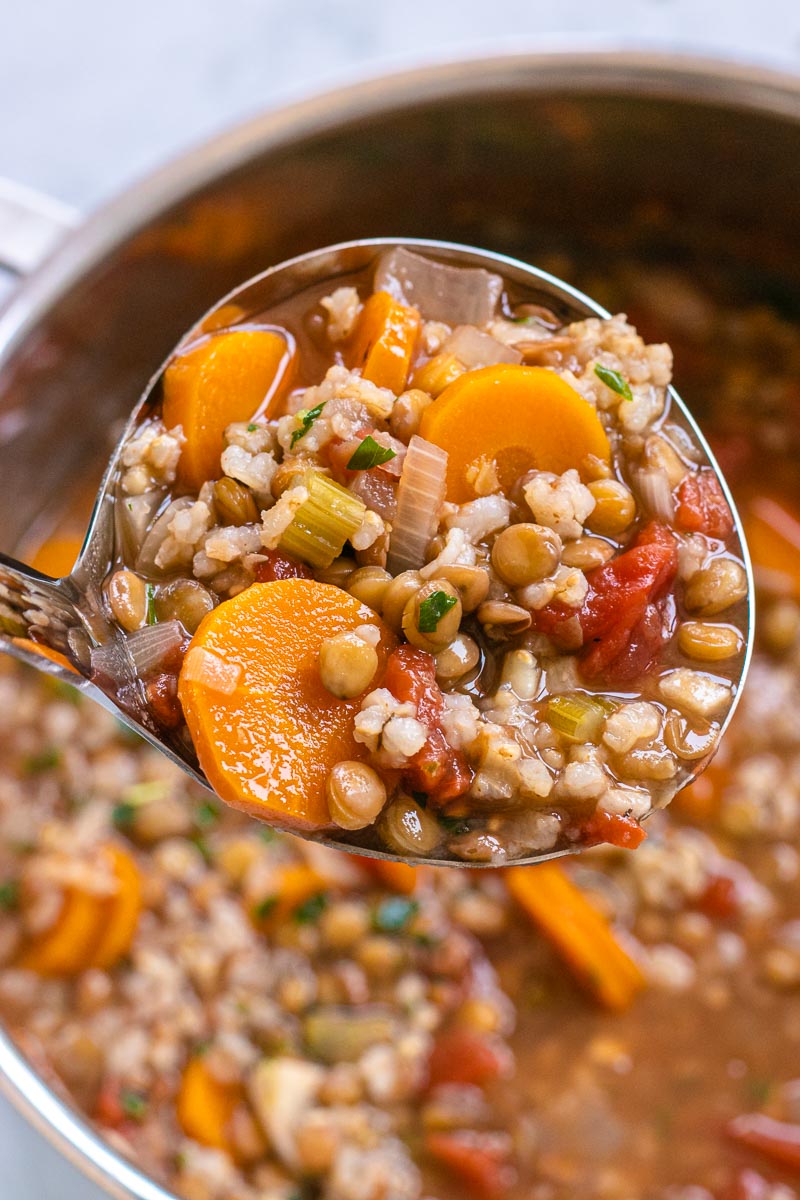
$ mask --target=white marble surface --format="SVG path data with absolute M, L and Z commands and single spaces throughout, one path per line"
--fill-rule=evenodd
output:
M 611 0 L 601 6 L 588 0 L 491 0 L 296 0 L 138 0 L 134 6 L 100 0 L 41 0 L 27 4 L 4 0 L 0 48 L 0 174 L 33 185 L 86 210 L 176 152 L 271 104 L 338 82 L 354 73 L 381 72 L 416 60 L 500 47 L 523 47 L 543 38 L 576 37 L 721 51 L 731 56 L 774 61 L 800 72 L 800 7 L 795 0 Z M 0 1099 L 0 1197 L 4 1200 L 100 1200 L 101 1193 L 67 1164 Z

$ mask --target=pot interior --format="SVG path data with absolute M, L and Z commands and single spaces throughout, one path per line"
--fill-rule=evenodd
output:
M 800 261 L 790 253 L 800 184 L 800 121 L 701 101 L 587 90 L 571 95 L 567 89 L 428 101 L 363 119 L 262 152 L 129 235 L 55 301 L 0 371 L 0 545 L 9 550 L 80 493 L 93 493 L 122 418 L 183 329 L 233 284 L 288 256 L 315 246 L 366 235 L 418 235 L 464 241 L 511 253 L 579 282 L 612 307 L 628 298 L 608 293 L 607 278 L 631 260 L 690 272 L 704 287 L 800 313 Z

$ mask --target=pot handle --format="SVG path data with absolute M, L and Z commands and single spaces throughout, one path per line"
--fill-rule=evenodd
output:
M 58 243 L 78 222 L 78 212 L 59 201 L 22 185 L 0 178 L 0 267 L 16 277 L 28 274 L 45 259 Z

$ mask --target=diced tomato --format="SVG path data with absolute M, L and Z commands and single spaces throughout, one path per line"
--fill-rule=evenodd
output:
M 727 1136 L 744 1147 L 758 1151 L 773 1162 L 782 1166 L 800 1172 L 800 1124 L 782 1122 L 762 1114 L 742 1114 L 727 1125 L 726 1130 Z
M 581 669 L 587 680 L 602 675 L 606 682 L 625 682 L 646 672 L 656 659 L 659 651 L 672 634 L 666 601 L 677 572 L 677 551 L 674 537 L 666 526 L 654 521 L 645 527 L 627 549 L 605 564 L 586 573 L 589 589 L 582 608 L 577 612 L 559 604 L 552 604 L 533 614 L 534 626 L 564 648 L 574 648 L 574 621 L 577 616 L 583 638 L 584 654 Z
M 711 469 L 705 469 L 697 473 L 686 476 L 679 487 L 677 496 L 676 523 L 679 528 L 691 532 L 700 532 L 715 538 L 727 538 L 733 530 L 734 524 L 732 513 L 716 476 Z
M 450 746 L 440 724 L 443 707 L 443 697 L 435 678 L 435 663 L 432 655 L 426 651 L 407 645 L 401 645 L 390 655 L 382 684 L 401 702 L 413 702 L 416 706 L 418 719 L 427 726 L 430 732 L 425 744 L 410 761 L 411 765 L 404 773 L 405 781 L 411 790 L 421 792 L 440 804 L 464 794 L 471 784 L 472 773 L 462 753 Z
M 621 848 L 635 849 L 644 841 L 647 835 L 645 829 L 631 816 L 609 813 L 598 809 L 591 817 L 581 824 L 581 842 L 585 845 L 610 844 Z
M 454 1028 L 439 1035 L 435 1040 L 429 1060 L 429 1086 L 432 1088 L 442 1084 L 471 1084 L 481 1086 L 506 1074 L 509 1066 L 509 1056 L 504 1046 L 495 1039 L 466 1029 Z
M 127 1118 L 121 1102 L 121 1090 L 119 1081 L 113 1078 L 107 1077 L 103 1082 L 95 1104 L 94 1119 L 104 1127 L 117 1129 L 124 1124 Z
M 707 916 L 714 919 L 727 920 L 736 916 L 739 911 L 739 901 L 735 881 L 728 876 L 714 875 L 709 880 L 703 892 L 698 899 L 696 907 Z
M 470 1193 L 479 1200 L 500 1200 L 514 1184 L 516 1173 L 509 1161 L 509 1152 L 507 1141 L 495 1134 L 461 1131 L 452 1133 L 427 1133 L 425 1140 L 425 1148 L 430 1155 L 441 1163 L 465 1185 Z
M 254 574 L 257 582 L 263 583 L 292 578 L 313 578 L 312 572 L 308 566 L 293 557 L 274 550 L 264 550 L 265 560 L 257 563 L 254 568 Z

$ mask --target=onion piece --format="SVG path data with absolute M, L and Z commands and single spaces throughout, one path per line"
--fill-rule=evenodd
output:
M 121 494 L 117 496 L 114 506 L 114 511 L 117 537 L 124 561 L 135 561 L 146 536 L 147 530 L 163 497 L 163 490 L 151 490 L 140 495 L 132 496 Z
M 669 479 L 665 471 L 657 468 L 643 468 L 636 473 L 635 480 L 640 497 L 644 506 L 650 514 L 670 523 L 674 521 L 674 503 Z
M 386 290 L 396 301 L 416 307 L 425 319 L 453 324 L 482 325 L 492 319 L 503 291 L 503 278 L 480 268 L 455 267 L 442 264 L 400 247 L 382 256 L 376 268 L 374 284 L 375 291 Z
M 211 691 L 231 696 L 236 690 L 243 675 L 243 668 L 238 663 L 228 662 L 200 646 L 193 646 L 188 652 L 185 658 L 183 668 L 183 678 L 188 681 L 200 683 Z
M 124 641 L 120 638 L 112 640 L 107 643 L 91 648 L 90 653 L 91 674 L 94 681 L 99 677 L 112 683 L 117 691 L 130 686 L 134 679 L 134 673 L 130 656 Z
M 148 576 L 163 576 L 164 572 L 157 567 L 155 560 L 163 542 L 167 536 L 169 524 L 177 514 L 187 508 L 191 507 L 194 502 L 188 495 L 172 501 L 156 519 L 143 541 L 135 566 L 138 573 Z
M 409 569 L 419 569 L 424 563 L 428 545 L 437 530 L 446 490 L 447 452 L 415 434 L 410 440 L 397 493 L 397 509 L 391 536 L 387 565 L 388 570 L 394 575 Z
M 131 658 L 136 675 L 142 679 L 160 669 L 175 665 L 175 654 L 181 646 L 186 636 L 183 626 L 176 619 L 144 627 L 129 635 L 126 640 L 126 646 Z
M 470 370 L 502 363 L 510 363 L 519 364 L 522 360 L 522 355 L 514 346 L 504 344 L 488 334 L 470 325 L 459 325 L 444 342 L 443 351 L 454 355 L 464 367 Z

